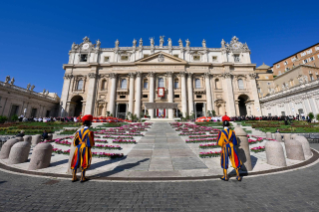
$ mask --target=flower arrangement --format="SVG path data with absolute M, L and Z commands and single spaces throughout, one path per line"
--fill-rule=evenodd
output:
M 182 136 L 195 135 L 203 135 L 207 133 L 204 132 L 187 132 L 183 133 L 178 134 Z
M 134 140 L 130 140 L 118 139 L 114 139 L 113 142 L 114 143 L 130 144 L 136 144 L 136 141 Z
M 212 151 L 208 152 L 200 152 L 199 156 L 203 158 L 210 157 L 217 157 L 221 155 L 221 151 L 216 151 L 214 152 Z
M 69 155 L 70 153 L 70 149 L 63 151 L 62 149 L 54 148 L 53 147 L 53 152 L 58 154 L 62 154 Z
M 92 152 L 92 155 L 93 157 L 104 158 L 106 157 L 114 159 L 112 158 L 119 158 L 124 157 L 124 154 L 122 153 L 114 153 L 98 152 Z
M 215 143 L 210 143 L 212 144 L 200 144 L 199 148 L 205 149 L 210 148 L 217 148 L 221 146 L 219 146 Z
M 215 138 L 218 136 L 210 135 L 193 135 L 189 136 L 189 138 Z
M 255 147 L 251 148 L 251 152 L 252 151 L 256 153 L 265 151 L 265 146 L 258 146 L 260 147 Z
M 94 146 L 91 148 L 104 149 L 114 149 L 118 150 L 123 149 L 118 145 L 102 145 L 98 144 Z
M 201 138 L 199 139 L 190 139 L 186 140 L 186 143 L 197 143 L 208 142 L 215 141 L 218 139 L 216 138 Z
M 60 140 L 55 141 L 56 144 L 65 145 L 66 146 L 70 146 L 71 144 L 71 142 L 65 141 L 61 140 L 63 141 Z
M 95 139 L 94 141 L 100 143 L 108 143 L 108 141 L 106 140 Z

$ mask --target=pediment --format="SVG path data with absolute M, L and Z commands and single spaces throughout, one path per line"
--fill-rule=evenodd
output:
M 153 63 L 160 64 L 186 64 L 188 63 L 184 60 L 176 57 L 164 52 L 157 52 L 145 58 L 140 59 L 135 62 L 137 64 L 155 64 Z

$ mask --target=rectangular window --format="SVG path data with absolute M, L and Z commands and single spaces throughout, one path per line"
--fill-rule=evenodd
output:
M 202 98 L 202 95 L 196 95 L 196 98 Z
M 128 56 L 121 56 L 121 61 L 127 61 L 128 60 Z
M 87 56 L 89 55 L 85 54 L 81 54 L 80 61 L 81 62 L 87 62 Z
M 296 59 L 296 57 L 294 57 L 290 59 L 292 60 L 290 61 L 294 62 Z
M 217 62 L 218 60 L 217 61 L 217 56 L 213 56 L 212 58 L 213 62 Z
M 311 49 L 307 51 L 307 54 L 311 54 L 312 53 L 312 49 Z
M 282 116 L 285 116 L 285 112 L 283 111 L 281 112 Z
M 302 53 L 301 54 L 302 57 L 306 55 L 306 52 L 304 52 Z
M 235 54 L 234 57 L 234 62 L 240 62 L 240 58 L 238 54 Z
M 287 65 L 289 63 L 286 61 L 285 60 L 284 65 Z
M 315 50 L 318 51 L 319 50 L 319 46 L 315 47 Z
M 148 98 L 148 95 L 143 95 L 143 98 Z
M 47 110 L 46 113 L 46 117 L 49 117 L 50 115 L 50 110 Z
M 148 57 L 149 55 L 148 54 L 144 54 L 143 57 L 144 58 Z
M 108 57 L 104 57 L 104 62 L 109 62 L 109 57 L 107 56 Z
M 175 54 L 174 57 L 179 58 L 179 55 L 177 54 Z
M 313 61 L 314 61 L 314 59 L 316 58 L 312 57 L 308 60 Z
M 181 96 L 177 95 L 174 95 L 174 98 L 179 98 Z
M 146 81 L 144 81 L 144 89 L 147 89 L 148 87 L 148 82 Z
M 125 96 L 120 96 L 120 99 L 125 99 L 127 97 Z
M 308 75 L 310 76 L 310 80 L 313 81 L 314 79 L 313 75 L 312 74 Z
M 280 64 L 278 64 L 277 63 L 276 68 L 280 68 Z
M 12 105 L 10 116 L 9 118 L 10 118 L 15 115 L 18 115 L 19 106 L 17 105 Z
M 200 60 L 200 56 L 196 55 L 197 56 L 193 56 L 193 60 L 195 61 L 199 61 Z
M 303 59 L 303 63 L 306 64 L 308 62 L 306 58 L 304 61 Z

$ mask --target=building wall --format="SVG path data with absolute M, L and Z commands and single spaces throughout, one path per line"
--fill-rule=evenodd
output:
M 273 74 L 277 76 L 279 76 L 287 71 L 292 69 L 297 66 L 301 65 L 305 65 L 319 67 L 319 43 L 309 48 L 303 50 L 285 59 L 278 62 L 273 65 Z

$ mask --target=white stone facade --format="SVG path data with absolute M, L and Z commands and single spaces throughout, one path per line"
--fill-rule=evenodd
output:
M 61 102 L 60 115 L 65 116 L 69 115 L 90 114 L 97 116 L 106 116 L 110 113 L 114 116 L 124 118 L 129 113 L 135 114 L 139 117 L 146 114 L 152 117 L 157 117 L 161 114 L 169 118 L 185 116 L 193 114 L 197 117 L 210 114 L 214 109 L 217 115 L 223 115 L 226 111 L 230 116 L 241 115 L 260 115 L 260 109 L 256 84 L 255 64 L 251 64 L 250 51 L 247 45 L 239 42 L 237 37 L 233 37 L 229 44 L 222 40 L 220 48 L 208 48 L 204 39 L 201 47 L 190 47 L 190 41 L 186 39 L 186 47 L 180 39 L 177 46 L 173 46 L 170 38 L 164 46 L 164 37 L 160 37 L 159 45 L 154 45 L 154 39 L 150 39 L 150 46 L 144 46 L 141 38 L 138 42 L 134 39 L 132 47 L 120 47 L 118 39 L 115 43 L 115 48 L 102 48 L 99 39 L 94 45 L 86 36 L 81 44 L 73 44 L 69 56 L 69 63 L 63 65 L 65 73 Z M 154 103 L 178 103 L 178 109 L 147 109 L 144 104 L 149 102 Z M 163 88 L 165 92 L 164 97 L 159 97 L 157 88 Z
M 7 76 L 5 82 L 0 82 L 0 115 L 9 118 L 16 114 L 18 116 L 23 115 L 26 117 L 40 117 L 57 116 L 59 107 L 60 98 L 54 93 L 49 93 L 49 91 L 43 90 L 42 94 L 32 91 L 36 86 L 28 84 L 27 88 L 22 88 L 14 85 L 14 78 L 12 78 L 10 83 L 10 76 Z

